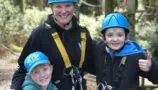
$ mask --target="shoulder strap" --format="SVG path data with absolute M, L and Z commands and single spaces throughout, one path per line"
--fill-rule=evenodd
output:
M 119 63 L 119 67 L 121 67 L 121 65 L 125 65 L 127 58 L 125 55 L 121 60 L 120 65 Z
M 81 55 L 79 68 L 81 68 L 85 59 L 85 55 L 86 47 L 86 33 L 85 32 L 81 32 Z
M 55 33 L 52 33 L 52 36 L 55 41 L 58 48 L 61 54 L 64 61 L 65 65 L 66 68 L 70 68 L 72 66 L 68 55 L 64 47 L 63 43 L 62 43 L 60 38 L 59 37 L 58 33 L 57 32 L 53 32 Z
M 57 32 L 56 33 L 56 29 L 51 27 L 49 24 L 45 23 L 44 23 L 46 30 L 48 30 L 51 34 L 57 46 L 57 48 L 58 48 L 61 55 L 64 61 L 65 67 L 68 68 L 72 67 L 72 65 L 70 61 L 69 57 L 65 48 Z M 53 30 L 52 31 L 52 29 L 53 29 Z
M 69 57 L 65 48 L 57 32 L 53 32 L 52 35 L 53 38 L 61 54 L 64 61 L 65 67 L 68 68 L 72 67 L 72 65 L 70 61 Z M 86 44 L 86 33 L 85 32 L 81 32 L 81 55 L 79 67 L 80 69 L 83 65 L 83 63 L 85 59 Z
M 125 56 L 123 57 L 122 58 L 119 65 L 118 70 L 116 73 L 116 78 L 115 87 L 117 88 L 121 82 L 122 76 L 125 66 L 127 59 L 127 57 Z

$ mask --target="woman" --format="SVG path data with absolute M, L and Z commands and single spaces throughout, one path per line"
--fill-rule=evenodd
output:
M 73 90 L 71 89 L 80 90 L 86 90 L 85 85 L 85 81 L 83 77 L 85 71 L 92 73 L 94 73 L 95 68 L 93 59 L 92 55 L 93 49 L 92 40 L 89 33 L 87 29 L 82 27 L 78 25 L 78 21 L 74 15 L 75 9 L 75 4 L 78 0 L 47 0 L 50 5 L 52 10 L 52 14 L 48 16 L 48 18 L 46 22 L 35 29 L 30 36 L 18 60 L 19 67 L 18 69 L 13 76 L 11 88 L 13 89 L 20 90 L 19 85 L 21 86 L 22 83 L 26 74 L 26 70 L 24 68 L 24 58 L 29 54 L 35 51 L 40 51 L 44 53 L 49 57 L 50 61 L 50 62 L 54 67 L 54 72 L 52 75 L 52 80 L 59 90 Z
M 158 83 L 158 71 L 157 73 L 158 68 L 155 63 L 150 60 L 145 60 L 145 56 L 144 51 L 136 42 L 128 40 L 128 35 L 130 31 L 127 19 L 121 14 L 116 12 L 112 13 L 111 13 L 104 18 L 102 25 L 101 33 L 103 34 L 104 41 L 102 41 L 97 44 L 96 61 L 96 68 L 97 80 L 98 90 L 138 90 L 139 82 L 139 76 L 147 77 L 148 79 L 154 83 Z

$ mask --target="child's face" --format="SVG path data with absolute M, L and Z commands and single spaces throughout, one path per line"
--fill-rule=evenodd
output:
M 52 73 L 53 68 L 52 65 L 48 64 L 41 64 L 43 65 L 39 65 L 33 69 L 33 72 L 32 70 L 30 77 L 31 75 L 32 80 L 41 86 L 47 86 L 49 83 L 51 79 Z
M 123 47 L 123 46 L 125 42 L 126 36 L 125 37 L 125 32 L 123 28 L 110 28 L 105 31 L 105 35 L 104 39 L 105 39 L 107 44 L 109 48 L 113 49 L 114 51 L 117 50 L 118 50 Z

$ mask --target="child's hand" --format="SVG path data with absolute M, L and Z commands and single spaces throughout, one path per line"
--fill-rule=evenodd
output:
M 152 64 L 151 58 L 153 57 L 151 56 L 150 52 L 147 51 L 146 55 L 147 59 L 139 59 L 139 68 L 143 71 L 148 72 L 149 71 Z

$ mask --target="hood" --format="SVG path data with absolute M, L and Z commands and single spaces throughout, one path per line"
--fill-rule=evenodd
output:
M 134 54 L 139 53 L 145 53 L 145 50 L 139 45 L 134 41 L 128 40 L 129 41 L 125 42 L 124 46 L 119 50 L 114 53 L 114 56 L 125 56 Z M 108 48 L 106 48 L 107 52 L 111 54 L 109 55 L 113 55 L 112 52 L 112 50 Z

